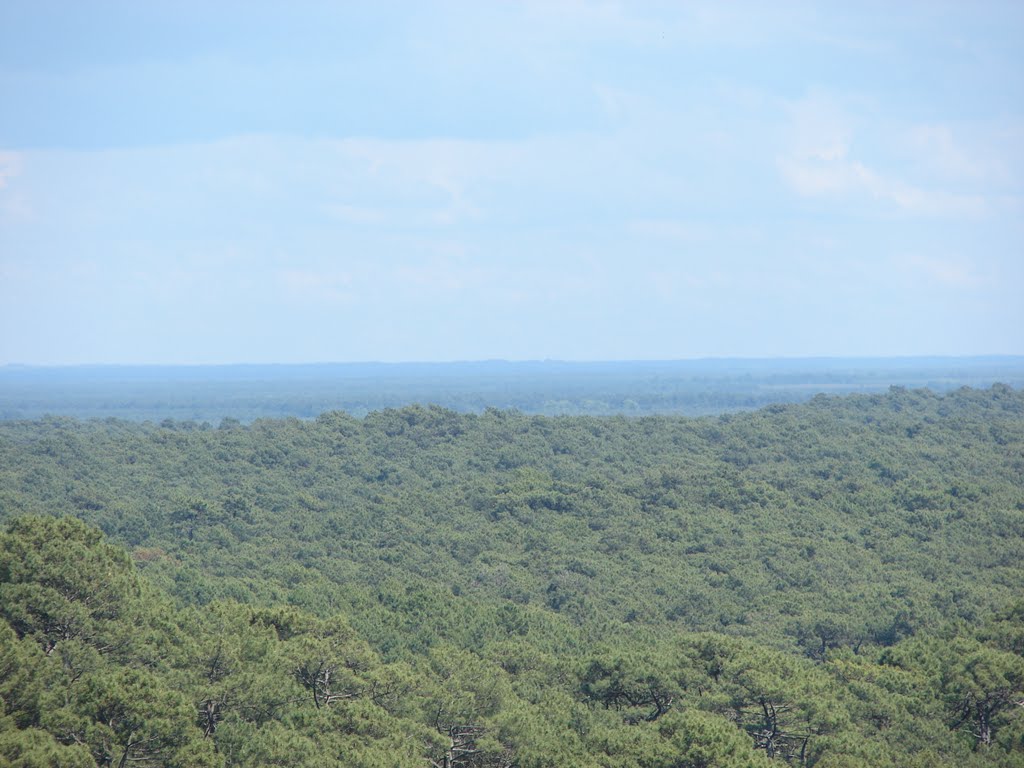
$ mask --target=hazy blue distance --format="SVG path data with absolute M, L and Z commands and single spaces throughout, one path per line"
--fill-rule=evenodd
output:
M 428 403 L 454 410 L 479 413 L 488 408 L 513 409 L 532 414 L 557 415 L 575 414 L 640 416 L 667 413 L 703 416 L 809 400 L 817 394 L 879 393 L 895 385 L 944 392 L 966 386 L 986 388 L 996 382 L 1016 388 L 1024 387 L 1024 355 L 962 358 L 889 358 L 711 359 L 676 361 L 560 362 L 481 361 L 456 363 L 360 363 L 193 366 L 0 366 L 0 420 L 63 416 L 161 422 L 168 419 L 216 425 L 225 417 L 247 422 L 266 417 L 314 418 L 327 411 L 342 410 L 360 418 L 371 411 Z

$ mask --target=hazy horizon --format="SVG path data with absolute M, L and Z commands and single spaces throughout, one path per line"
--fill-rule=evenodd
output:
M 1024 5 L 1009 3 L 715 3 L 467 2 L 273 5 L 230 2 L 77 3 L 43 0 L 0 8 L 0 365 L 139 365 L 300 364 L 318 361 L 578 361 L 950 357 L 1024 354 Z
M 541 415 L 643 416 L 669 413 L 704 416 L 806 401 L 817 395 L 878 394 L 899 387 L 942 395 L 966 387 L 986 390 L 997 384 L 1024 389 L 1024 356 L 969 357 L 709 359 L 665 361 L 475 361 L 386 363 L 252 364 L 179 366 L 110 365 L 45 367 L 0 365 L 0 421 L 57 416 L 159 422 L 169 419 L 212 426 L 226 417 L 248 423 L 261 418 L 313 418 L 338 410 L 359 417 L 381 410 L 432 405 L 459 412 L 482 413 L 489 408 Z
M 676 366 L 734 364 L 764 365 L 783 364 L 870 364 L 874 365 L 961 362 L 993 362 L 1024 363 L 1024 354 L 983 354 L 933 355 L 926 354 L 904 355 L 849 356 L 829 355 L 753 357 L 710 356 L 685 358 L 589 359 L 512 359 L 508 358 L 375 360 L 315 360 L 299 362 L 257 362 L 244 360 L 220 362 L 198 363 L 185 362 L 177 363 L 143 362 L 124 363 L 108 362 L 51 363 L 38 364 L 14 361 L 0 364 L 0 370 L 25 369 L 153 369 L 266 368 L 391 367 L 502 366 L 563 366 L 575 367 L 598 366 Z

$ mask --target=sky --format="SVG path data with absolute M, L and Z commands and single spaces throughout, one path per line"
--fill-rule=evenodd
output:
M 0 365 L 266 363 L 506 359 L 613 360 L 760 357 L 1024 354 L 1024 4 L 1017 2 L 560 2 L 246 2 L 33 0 L 0 3 Z

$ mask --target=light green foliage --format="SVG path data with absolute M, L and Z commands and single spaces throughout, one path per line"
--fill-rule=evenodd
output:
M 116 547 L 100 544 L 102 534 L 73 518 L 54 519 L 25 519 L 13 522 L 0 544 L 0 613 L 21 636 L 27 636 L 38 642 L 48 654 L 63 641 L 78 639 L 108 650 L 116 649 L 123 640 L 111 628 L 124 613 L 126 608 L 140 594 L 134 569 L 124 551 Z
M 166 766 L 212 766 L 219 763 L 211 748 L 198 748 L 199 735 L 192 726 L 193 710 L 185 696 L 165 686 L 159 678 L 142 670 L 128 668 L 114 671 L 103 671 L 83 676 L 64 692 L 63 700 L 54 697 L 45 708 L 41 720 L 42 726 L 63 740 L 87 745 L 98 765 L 126 765 L 134 761 L 157 761 Z
M 690 710 L 679 714 L 670 715 L 660 722 L 657 733 L 663 741 L 656 751 L 662 754 L 646 756 L 640 761 L 643 768 L 767 768 L 771 763 L 761 754 L 755 753 L 749 741 L 743 738 L 727 719 Z
M 35 728 L 17 729 L 9 718 L 0 718 L 0 764 L 13 768 L 95 768 L 96 764 L 85 745 L 63 745 L 49 732 Z

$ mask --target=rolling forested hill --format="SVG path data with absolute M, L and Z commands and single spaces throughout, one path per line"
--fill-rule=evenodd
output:
M 218 429 L 187 422 L 78 421 L 62 417 L 0 422 L 0 516 L 10 523 L 0 542 L 0 757 L 16 765 L 159 765 L 570 766 L 1021 766 L 1024 759 L 1024 392 L 1000 385 L 945 394 L 895 388 L 885 395 L 830 397 L 715 418 L 540 416 L 491 409 L 476 415 L 420 405 L 354 417 L 331 411 L 314 420 L 222 421 Z

